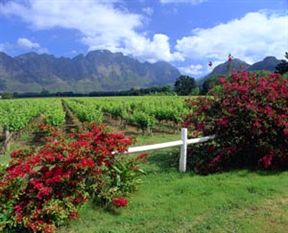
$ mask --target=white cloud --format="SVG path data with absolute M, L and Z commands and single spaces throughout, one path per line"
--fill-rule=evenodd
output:
M 36 30 L 45 30 L 57 27 L 80 31 L 82 36 L 81 42 L 88 46 L 89 50 L 96 49 L 108 49 L 114 52 L 118 51 L 133 55 L 148 60 L 159 60 L 172 61 L 179 58 L 178 54 L 171 53 L 167 36 L 159 36 L 156 34 L 152 40 L 137 32 L 143 25 L 144 16 L 128 12 L 128 10 L 123 8 L 119 9 L 114 4 L 118 0 L 87 0 L 83 1 L 75 0 L 26 0 L 24 4 L 10 1 L 5 4 L 0 5 L 0 14 L 9 15 L 15 15 L 19 17 Z M 135 43 L 137 40 L 140 44 Z M 163 54 L 160 54 L 162 50 Z
M 18 46 L 19 46 L 26 49 L 39 49 L 40 47 L 40 45 L 38 43 L 34 42 L 33 42 L 30 40 L 26 38 L 19 38 L 17 41 Z
M 161 0 L 159 1 L 163 4 L 167 4 L 174 3 L 172 4 L 183 3 L 190 3 L 188 4 L 196 5 L 204 2 L 208 0 Z
M 194 65 L 193 64 L 188 66 L 182 67 L 180 67 L 178 68 L 182 74 L 190 75 L 194 76 L 198 76 L 197 77 L 201 75 L 206 72 L 208 71 L 204 69 L 203 65 L 200 64 Z
M 126 41 L 127 46 L 127 50 L 132 52 L 131 54 L 136 57 L 143 57 L 143 59 L 153 62 L 160 60 L 170 61 L 177 60 L 183 60 L 183 58 L 181 54 L 177 52 L 175 53 L 171 53 L 170 51 L 169 38 L 167 35 L 163 34 L 155 34 L 152 40 L 144 38 L 145 37 L 135 35 L 130 38 Z
M 170 49 L 169 38 L 166 34 L 155 34 L 152 40 L 148 39 L 143 36 L 139 35 L 134 32 L 131 32 L 131 36 L 123 39 L 123 43 L 126 45 L 122 48 L 116 48 L 112 45 L 107 44 L 103 45 L 98 44 L 98 41 L 93 38 L 83 38 L 84 42 L 90 46 L 89 50 L 93 50 L 101 48 L 103 49 L 107 49 L 113 52 L 121 52 L 125 54 L 129 54 L 135 57 L 151 62 L 155 62 L 160 60 L 169 61 L 179 60 L 183 61 L 183 57 L 179 52 L 171 53 Z
M 280 15 L 270 14 L 263 12 L 255 12 L 253 13 L 249 13 L 240 19 L 236 19 L 226 23 L 220 24 L 212 28 L 203 29 L 203 28 L 194 29 L 191 36 L 184 37 L 177 41 L 176 50 L 188 58 L 200 58 L 225 61 L 229 53 L 236 57 L 251 63 L 261 60 L 266 56 L 271 55 L 281 58 L 288 47 L 288 15 Z
M 28 50 L 32 50 L 36 51 L 40 53 L 46 53 L 49 51 L 45 48 L 42 48 L 39 43 L 33 42 L 30 40 L 26 38 L 18 38 L 17 43 L 18 46 L 23 49 Z

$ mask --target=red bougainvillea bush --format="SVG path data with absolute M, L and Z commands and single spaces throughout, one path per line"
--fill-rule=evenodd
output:
M 29 150 L 19 150 L 12 153 L 12 160 L 7 168 L 0 170 L 0 231 L 5 230 L 9 232 L 54 232 L 57 226 L 61 225 L 71 218 L 77 218 L 77 213 L 80 206 L 98 193 L 104 184 L 105 176 L 112 168 L 118 159 L 112 151 L 124 152 L 131 143 L 130 139 L 121 134 L 109 133 L 105 132 L 104 128 L 92 125 L 91 130 L 77 135 L 71 135 L 71 138 L 65 139 L 59 135 L 55 129 L 51 128 L 52 133 L 46 144 L 37 151 Z M 110 200 L 114 200 L 115 206 L 122 207 L 127 205 L 127 200 L 121 196 L 114 196 Z M 45 129 L 49 131 L 49 126 Z
M 220 85 L 215 88 L 211 91 L 212 97 L 202 98 L 187 101 L 188 106 L 193 110 L 185 119 L 184 126 L 189 127 L 195 136 L 216 134 L 216 138 L 214 142 L 207 143 L 193 147 L 189 160 L 195 171 L 202 173 L 206 173 L 241 167 L 254 168 L 275 169 L 288 169 L 288 80 L 279 75 L 270 73 L 268 76 L 261 77 L 257 77 L 254 73 L 240 72 L 232 74 L 230 78 L 220 78 Z

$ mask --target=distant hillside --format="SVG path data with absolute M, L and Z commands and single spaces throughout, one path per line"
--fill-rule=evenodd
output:
M 113 91 L 126 90 L 132 88 L 143 88 L 158 85 L 162 85 L 173 84 L 180 75 L 180 72 L 174 67 L 168 63 L 164 62 L 157 62 L 152 64 L 147 62 L 141 62 L 131 57 L 125 56 L 121 53 L 112 53 L 107 50 L 98 50 L 89 52 L 86 56 L 81 54 L 73 58 L 62 57 L 58 58 L 52 55 L 45 54 L 29 53 L 15 57 L 11 57 L 4 53 L 0 53 L 0 92 L 6 91 L 17 92 L 39 92 L 44 88 L 50 92 L 67 91 L 81 92 L 84 93 L 95 91 Z
M 254 63 L 254 64 L 250 66 L 247 70 L 250 71 L 255 71 L 262 70 L 274 72 L 275 71 L 275 67 L 280 63 L 281 63 L 281 60 L 279 60 L 276 58 L 272 56 L 265 57 L 262 61 Z
M 274 72 L 276 66 L 282 61 L 272 56 L 268 56 L 261 61 L 255 63 L 251 65 L 250 65 L 244 61 L 241 60 L 236 58 L 232 60 L 232 70 L 235 71 L 239 71 L 243 70 L 248 71 L 269 71 Z M 228 67 L 229 63 L 227 60 L 227 62 L 220 64 L 213 69 L 213 71 L 204 77 L 198 80 L 199 85 L 201 85 L 207 80 L 213 77 L 215 77 L 228 74 Z

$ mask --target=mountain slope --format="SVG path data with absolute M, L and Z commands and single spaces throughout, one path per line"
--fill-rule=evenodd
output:
M 227 61 L 227 62 L 220 64 L 214 68 L 212 72 L 205 77 L 207 78 L 215 76 L 226 75 L 227 75 L 230 68 L 231 71 L 238 71 L 245 70 L 249 69 L 250 65 L 244 61 L 243 61 L 239 59 L 235 58 L 230 62 Z
M 261 61 L 255 63 L 248 68 L 247 71 L 253 71 L 264 70 L 273 72 L 275 71 L 275 67 L 280 63 L 281 63 L 281 60 L 279 60 L 276 58 L 272 56 L 268 56 Z
M 168 63 L 164 62 L 158 62 L 153 64 L 146 62 L 142 63 L 135 59 L 124 55 L 121 53 L 112 53 L 107 50 L 98 50 L 89 52 L 86 56 L 81 54 L 71 59 L 63 57 L 57 58 L 52 55 L 45 54 L 29 53 L 12 58 L 4 53 L 0 53 L 0 91 L 34 92 L 38 92 L 45 88 L 51 92 L 64 91 L 70 91 L 87 93 L 93 91 L 113 91 L 126 90 L 132 88 L 149 87 L 155 85 L 165 85 L 174 83 L 176 79 L 180 76 L 180 72 L 174 67 Z
M 274 57 L 270 56 L 269 56 L 260 61 L 255 63 L 251 65 L 250 65 L 245 62 L 240 60 L 241 59 L 233 59 L 231 63 L 231 68 L 229 68 L 233 71 L 243 71 L 243 70 L 251 72 L 252 71 L 256 71 L 273 72 L 275 71 L 275 67 L 282 61 Z M 211 73 L 210 73 L 206 76 L 200 79 L 198 79 L 198 84 L 202 89 L 202 93 L 205 93 L 219 82 L 217 77 L 221 76 L 225 75 L 224 76 L 228 74 L 229 67 L 229 63 L 228 61 L 226 62 L 221 64 L 215 67 Z
M 274 72 L 276 66 L 282 61 L 272 56 L 268 56 L 261 61 L 255 63 L 251 65 L 250 65 L 244 61 L 241 60 L 236 58 L 232 60 L 230 69 L 233 71 L 243 71 L 241 70 L 250 71 L 269 71 Z M 228 74 L 229 64 L 228 60 L 227 62 L 220 64 L 213 69 L 214 70 L 204 77 L 198 80 L 198 84 L 201 85 L 207 80 L 211 78 L 211 77 L 215 77 Z

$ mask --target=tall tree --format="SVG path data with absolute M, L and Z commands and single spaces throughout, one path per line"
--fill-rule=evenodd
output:
M 188 76 L 182 75 L 176 80 L 174 87 L 175 91 L 178 95 L 187 95 L 191 94 L 194 88 L 196 88 L 196 83 L 194 78 Z

